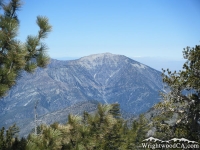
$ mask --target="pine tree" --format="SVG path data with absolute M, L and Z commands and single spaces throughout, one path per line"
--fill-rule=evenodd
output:
M 39 135 L 31 134 L 28 137 L 27 145 L 26 146 L 26 150 L 57 150 L 61 149 L 62 147 L 61 141 L 62 135 L 61 131 L 57 129 L 54 129 L 50 127 L 45 125 L 41 125 L 41 127 L 40 127 L 42 131 Z
M 9 89 L 15 84 L 22 71 L 32 72 L 38 67 L 45 67 L 50 59 L 46 54 L 47 46 L 40 41 L 46 38 L 48 33 L 50 32 L 52 27 L 50 26 L 46 17 L 38 16 L 37 19 L 37 24 L 40 28 L 37 36 L 28 36 L 26 42 L 22 42 L 17 39 L 17 34 L 19 29 L 19 25 L 20 21 L 18 19 L 17 12 L 22 6 L 21 0 L 11 0 L 7 5 L 1 1 L 0 5 L 0 9 L 3 9 L 3 14 L 0 14 L 0 97 L 4 96 Z
M 26 150 L 26 148 L 27 140 L 25 138 L 21 138 L 21 140 L 20 140 L 17 138 L 16 137 L 11 147 L 11 150 Z
M 175 124 L 168 125 L 168 129 L 171 129 L 175 133 L 174 136 L 184 137 L 190 139 L 188 140 L 200 141 L 200 114 L 200 45 L 196 45 L 194 48 L 186 47 L 183 51 L 183 55 L 186 61 L 183 65 L 183 70 L 178 72 L 172 72 L 167 68 L 167 74 L 165 74 L 166 70 L 163 70 L 163 81 L 167 84 L 170 89 L 170 93 L 161 93 L 164 101 L 158 104 L 155 108 L 160 109 L 163 115 L 169 115 L 169 118 L 172 118 L 173 115 L 177 115 Z M 164 120 L 163 123 L 168 124 Z
M 134 150 L 137 149 L 142 149 L 138 147 L 142 145 L 140 145 L 145 138 L 146 138 L 148 130 L 150 129 L 150 126 L 148 121 L 145 117 L 144 114 L 141 114 L 138 119 L 133 121 L 132 126 L 129 132 L 128 131 L 127 141 L 127 145 L 126 149 Z
M 67 123 L 63 125 L 56 123 L 49 126 L 44 126 L 44 125 L 40 127 L 41 131 L 39 135 L 30 134 L 28 138 L 28 142 L 26 148 L 28 150 L 52 149 L 71 150 L 122 150 L 129 149 L 131 150 L 138 149 L 139 144 L 144 140 L 149 127 L 148 123 L 144 116 L 145 115 L 141 115 L 137 121 L 134 121 L 132 128 L 130 129 L 127 125 L 123 118 L 118 116 L 121 116 L 120 109 L 118 104 L 105 105 L 99 104 L 97 109 L 95 113 L 90 114 L 86 112 L 84 112 L 82 117 L 75 115 L 69 115 Z
M 2 150 L 6 149 L 6 145 L 4 133 L 5 132 L 5 128 L 3 126 L 0 131 L 0 150 Z
M 105 135 L 105 149 L 115 150 L 119 150 L 124 149 L 123 147 L 126 142 L 125 139 L 125 135 L 127 131 L 124 130 L 126 130 L 125 126 L 126 126 L 125 122 L 122 118 L 120 110 L 120 105 L 117 103 L 113 103 L 115 104 L 110 104 L 111 108 L 109 111 L 109 112 L 115 120 L 114 124 L 111 127 L 109 131 Z
M 0 131 L 0 150 L 12 150 L 14 146 L 16 146 L 16 144 L 20 144 L 20 142 L 17 136 L 18 131 L 19 133 L 19 129 L 16 125 L 15 123 L 14 125 L 10 126 L 6 131 L 4 127 L 2 127 L 2 129 Z M 14 147 L 17 149 L 19 147 Z

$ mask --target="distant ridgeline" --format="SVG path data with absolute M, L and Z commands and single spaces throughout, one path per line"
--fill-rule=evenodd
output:
M 22 73 L 22 77 L 18 80 L 17 85 L 10 90 L 6 97 L 0 100 L 0 127 L 4 126 L 6 127 L 11 125 L 15 122 L 19 125 L 21 129 L 29 129 L 35 125 L 33 125 L 34 117 L 34 108 L 36 101 L 38 101 L 37 110 L 38 118 L 43 123 L 61 122 L 67 118 L 67 114 L 71 113 L 76 114 L 82 113 L 84 110 L 87 111 L 92 112 L 96 109 L 97 103 L 119 103 L 120 107 L 124 114 L 128 114 L 137 115 L 147 111 L 156 103 L 160 101 L 159 92 L 163 87 L 161 72 L 147 66 L 122 55 L 116 55 L 108 53 L 92 55 L 75 60 L 63 61 L 54 60 L 53 58 L 47 68 L 43 69 L 38 68 L 35 73 L 31 74 L 26 73 Z M 65 114 L 66 118 L 64 118 L 61 114 Z

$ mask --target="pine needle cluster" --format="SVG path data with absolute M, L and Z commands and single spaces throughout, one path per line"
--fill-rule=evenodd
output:
M 22 5 L 21 0 L 12 0 L 8 3 L 0 2 L 0 8 L 3 12 L 0 16 L 0 97 L 4 96 L 9 89 L 15 84 L 22 71 L 32 72 L 38 67 L 44 67 L 49 63 L 49 58 L 46 52 L 47 48 L 46 44 L 41 41 L 45 39 L 52 28 L 49 24 L 48 18 L 40 16 L 38 16 L 36 22 L 39 27 L 38 35 L 34 36 L 28 36 L 26 41 L 24 42 L 19 41 L 17 38 L 19 30 L 20 21 L 18 19 L 17 11 L 19 11 Z
M 30 133 L 26 140 L 23 138 L 20 140 L 15 136 L 18 130 L 13 130 L 15 126 L 8 129 L 6 132 L 6 135 L 4 135 L 4 128 L 2 128 L 0 140 L 4 142 L 0 142 L 0 150 L 20 149 L 21 150 L 130 150 L 141 149 L 137 147 L 141 144 L 141 142 L 146 138 L 146 134 L 149 129 L 149 126 L 145 117 L 141 115 L 138 121 L 135 120 L 132 125 L 128 127 L 126 121 L 122 118 L 120 113 L 119 104 L 103 105 L 99 104 L 96 112 L 92 114 L 89 114 L 85 111 L 82 116 L 72 115 L 68 115 L 68 121 L 64 124 L 55 123 L 51 125 L 42 125 L 38 126 L 38 131 L 37 135 L 34 133 Z M 12 134 L 7 134 L 7 132 L 10 133 Z

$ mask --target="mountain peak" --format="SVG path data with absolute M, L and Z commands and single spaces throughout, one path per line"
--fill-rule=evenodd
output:
M 51 64 L 44 69 L 38 69 L 32 74 L 27 74 L 18 80 L 17 85 L 10 90 L 7 96 L 3 98 L 0 104 L 0 127 L 6 125 L 10 125 L 14 123 L 20 123 L 21 120 L 31 120 L 34 116 L 34 109 L 35 103 L 38 99 L 37 115 L 40 116 L 56 111 L 64 109 L 83 101 L 95 100 L 101 103 L 106 103 L 111 104 L 117 102 L 119 103 L 122 110 L 131 114 L 138 114 L 146 111 L 156 103 L 160 101 L 158 91 L 162 89 L 162 85 L 161 72 L 157 71 L 131 59 L 125 56 L 108 53 L 104 53 L 102 54 L 97 54 L 88 56 L 75 60 L 63 61 L 51 60 Z M 31 130 L 30 125 L 25 126 Z M 86 106 L 86 111 L 87 111 L 90 106 Z M 24 124 L 19 127 L 24 128 Z
M 119 55 L 114 54 L 110 53 L 106 52 L 108 53 L 104 53 L 94 54 L 80 58 L 81 62 L 83 60 L 87 60 L 85 59 L 90 60 L 101 59 L 106 57 L 110 57 L 108 58 L 119 56 Z
M 99 54 L 95 54 L 83 57 L 73 62 L 74 63 L 76 63 L 82 66 L 83 66 L 88 69 L 94 69 L 94 67 L 101 66 L 105 66 L 103 65 L 110 66 L 117 66 L 119 62 L 124 60 L 124 58 L 128 58 L 127 57 L 120 55 L 113 54 L 109 53 L 101 53 Z

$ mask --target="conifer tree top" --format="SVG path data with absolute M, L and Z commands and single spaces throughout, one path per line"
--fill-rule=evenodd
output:
M 12 0 L 7 3 L 0 1 L 0 8 L 3 12 L 0 16 L 0 97 L 3 97 L 10 88 L 15 84 L 17 79 L 22 71 L 32 72 L 38 67 L 44 67 L 48 64 L 49 58 L 46 53 L 47 47 L 45 43 L 41 42 L 41 40 L 45 39 L 52 28 L 50 24 L 49 26 L 48 17 L 38 16 L 36 22 L 39 27 L 38 35 L 29 35 L 25 42 L 20 41 L 16 38 L 19 31 L 19 25 L 20 21 L 18 19 L 17 11 L 21 8 L 22 4 L 21 0 Z

